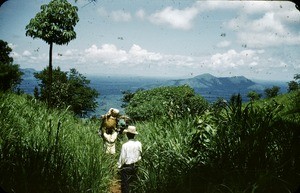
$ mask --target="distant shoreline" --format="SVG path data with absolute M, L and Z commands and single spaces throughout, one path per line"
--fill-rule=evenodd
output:
M 268 88 L 275 85 L 281 87 L 280 93 L 284 93 L 287 92 L 287 82 L 281 81 L 274 81 L 252 80 L 246 78 L 242 76 L 238 77 L 215 77 L 209 74 L 204 74 L 187 79 L 155 78 L 136 76 L 96 76 L 94 75 L 85 77 L 90 81 L 90 87 L 96 89 L 101 95 L 96 99 L 99 105 L 94 112 L 89 113 L 90 116 L 99 116 L 106 113 L 111 108 L 118 108 L 122 114 L 125 110 L 121 108 L 122 104 L 123 91 L 127 91 L 134 92 L 138 89 L 150 89 L 162 86 L 176 86 L 184 84 L 188 84 L 194 89 L 196 93 L 201 95 L 210 102 L 213 102 L 221 97 L 227 100 L 234 94 L 241 93 L 244 102 L 248 100 L 246 96 L 248 91 L 253 88 L 259 89 L 259 93 L 263 92 L 263 88 Z M 34 78 L 33 73 L 38 72 L 33 69 L 23 69 L 24 74 L 22 83 L 20 85 L 20 89 L 24 91 L 27 94 L 33 95 L 35 86 L 38 86 L 38 81 Z M 243 88 L 250 84 L 254 85 L 247 88 Z M 218 82 L 223 83 L 218 85 Z M 241 85 L 245 83 L 245 86 Z

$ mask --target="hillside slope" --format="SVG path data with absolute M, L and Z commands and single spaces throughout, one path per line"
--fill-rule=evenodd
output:
M 209 101 L 212 102 L 220 98 L 228 99 L 234 94 L 241 93 L 243 100 L 247 101 L 247 95 L 249 91 L 255 91 L 262 94 L 267 87 L 263 84 L 255 82 L 243 76 L 223 77 L 216 77 L 210 74 L 206 73 L 191 78 L 170 80 L 152 85 L 147 86 L 147 88 L 152 88 L 162 86 L 173 86 L 188 85 L 194 89 L 196 93 L 200 94 L 204 97 Z M 284 91 L 284 89 L 281 90 Z

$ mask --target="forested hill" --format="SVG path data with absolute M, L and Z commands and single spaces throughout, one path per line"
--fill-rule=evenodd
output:
M 221 77 L 216 77 L 208 73 L 206 73 L 191 78 L 183 79 L 164 79 L 166 78 L 149 79 L 141 77 L 127 77 L 109 78 L 101 76 L 97 77 L 88 77 L 91 81 L 91 86 L 101 93 L 101 95 L 106 102 L 108 106 L 111 105 L 111 101 L 107 101 L 112 97 L 105 97 L 108 95 L 113 95 L 121 98 L 122 95 L 121 90 L 128 90 L 135 91 L 137 88 L 150 89 L 163 86 L 173 86 L 188 85 L 195 90 L 195 92 L 201 95 L 210 102 L 213 102 L 219 98 L 229 99 L 234 94 L 241 93 L 244 102 L 248 100 L 247 95 L 250 91 L 256 91 L 257 93 L 264 94 L 264 90 L 273 86 L 277 86 L 280 87 L 280 93 L 287 93 L 287 82 L 278 82 L 256 81 L 251 80 L 243 76 Z M 20 88 L 29 94 L 33 94 L 34 87 L 38 85 L 38 81 L 33 76 L 34 72 L 39 72 L 32 69 L 21 69 L 24 74 L 22 77 L 23 79 Z
M 192 78 L 172 80 L 166 83 L 169 85 L 182 85 L 186 84 L 190 86 L 195 89 L 226 89 L 230 88 L 231 89 L 250 89 L 263 90 L 264 88 L 263 86 L 256 83 L 248 79 L 243 76 L 223 77 L 216 77 L 210 74 L 206 73 L 206 74 L 199 75 Z
M 271 83 L 265 84 L 263 82 L 259 83 L 253 81 L 243 76 L 221 77 L 216 77 L 208 73 L 206 73 L 191 78 L 183 79 L 178 79 L 170 80 L 160 83 L 153 85 L 149 85 L 148 88 L 152 88 L 160 86 L 171 86 L 188 85 L 194 89 L 196 93 L 203 95 L 206 99 L 210 101 L 214 101 L 220 97 L 227 99 L 234 94 L 240 93 L 246 101 L 246 96 L 249 91 L 255 91 L 262 94 L 267 87 Z M 281 88 L 280 92 L 285 93 L 286 89 L 283 84 L 277 85 L 275 84 L 271 86 L 278 86 Z

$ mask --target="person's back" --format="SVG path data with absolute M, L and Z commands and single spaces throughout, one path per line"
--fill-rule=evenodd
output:
M 142 148 L 142 144 L 138 140 L 134 139 L 135 135 L 138 134 L 135 127 L 133 126 L 129 126 L 127 127 L 129 128 L 124 130 L 128 138 L 128 141 L 122 145 L 121 151 L 118 163 L 118 168 L 121 169 L 121 185 L 122 193 L 128 193 L 129 191 L 129 184 L 132 178 L 134 178 L 136 175 L 138 167 L 137 164 L 141 158 Z
M 129 139 L 127 142 L 122 145 L 121 154 L 118 164 L 119 169 L 120 168 L 125 164 L 125 165 L 129 165 L 135 163 L 137 163 L 141 158 L 141 156 L 142 146 L 140 142 L 134 139 Z
M 118 133 L 114 130 L 113 130 L 109 132 L 105 132 L 103 135 L 103 136 L 105 140 L 106 153 L 109 154 L 115 154 L 116 150 L 115 149 L 115 142 L 117 138 Z

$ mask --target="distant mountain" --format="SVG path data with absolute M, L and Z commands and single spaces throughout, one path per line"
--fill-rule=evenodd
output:
M 23 73 L 22 79 L 26 79 L 26 80 L 30 79 L 31 80 L 35 79 L 34 74 L 34 73 L 39 72 L 32 68 L 26 68 L 24 69 L 20 69 L 21 73 L 22 71 Z
M 173 80 L 162 78 L 155 78 L 151 79 L 143 77 L 109 77 L 105 76 L 86 77 L 91 80 L 90 86 L 98 91 L 100 95 L 98 99 L 99 107 L 96 111 L 97 114 L 106 113 L 109 108 L 112 107 L 118 108 L 122 111 L 121 105 L 122 91 L 129 90 L 133 92 L 139 88 L 148 89 L 164 86 L 173 86 L 188 85 L 195 90 L 195 92 L 201 95 L 210 102 L 215 102 L 219 97 L 228 100 L 234 94 L 241 93 L 244 102 L 248 100 L 247 95 L 249 91 L 253 90 L 264 95 L 264 89 L 274 86 L 278 86 L 281 88 L 280 92 L 282 93 L 286 92 L 287 82 L 253 81 L 243 76 L 223 77 L 216 77 L 208 73 L 199 75 L 192 78 L 182 79 L 173 79 Z M 40 83 L 34 77 L 34 72 L 40 72 L 30 68 L 20 69 L 24 74 L 22 77 L 23 80 L 20 87 L 25 93 L 33 95 L 34 89 Z
M 233 94 L 241 94 L 244 101 L 247 101 L 247 95 L 249 91 L 255 91 L 259 93 L 263 94 L 264 90 L 267 87 L 263 84 L 257 83 L 243 76 L 223 77 L 216 77 L 210 74 L 206 73 L 205 74 L 199 75 L 192 78 L 182 79 L 169 80 L 158 84 L 150 85 L 146 88 L 152 88 L 160 86 L 173 86 L 188 85 L 195 90 L 196 93 L 200 94 L 210 102 L 214 101 L 219 98 L 229 99 Z

